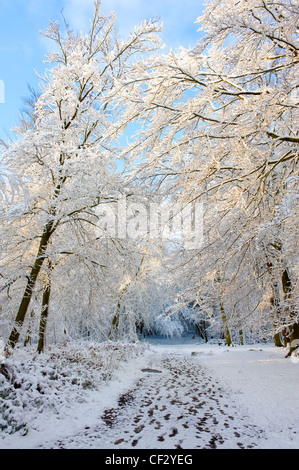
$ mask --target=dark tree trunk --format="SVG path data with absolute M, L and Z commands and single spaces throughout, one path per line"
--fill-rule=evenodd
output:
M 290 344 L 290 349 L 286 357 L 289 357 L 293 352 L 293 351 L 299 347 L 299 325 L 298 321 L 294 318 L 294 322 L 290 328 L 290 338 L 289 336 Z M 293 288 L 291 280 L 288 269 L 285 269 L 282 275 L 282 285 L 285 296 L 285 300 L 291 297 L 291 295 Z M 291 310 L 289 313 L 289 317 L 294 317 L 294 314 Z M 291 308 L 292 307 L 287 307 L 287 309 Z
M 283 290 L 286 296 L 290 296 L 289 295 L 292 291 L 292 283 L 289 274 L 288 269 L 285 269 L 282 275 L 282 284 Z
M 205 343 L 208 343 L 208 339 L 206 326 L 206 322 L 207 321 L 203 320 L 203 325 L 204 335 Z
M 286 357 L 290 357 L 294 351 L 298 348 L 299 348 L 299 323 L 294 323 L 291 328 L 290 339 L 290 349 L 287 354 Z
M 239 331 L 239 343 L 240 345 L 244 345 L 244 337 L 242 328 L 240 328 Z
M 15 325 L 12 330 L 10 336 L 8 340 L 7 347 L 15 348 L 20 336 L 20 330 L 24 322 L 26 315 L 33 293 L 36 282 L 42 266 L 46 257 L 45 253 L 51 236 L 53 232 L 53 227 L 54 223 L 50 221 L 46 226 L 42 235 L 38 251 L 35 262 L 31 270 L 27 283 L 19 308 L 15 321 Z

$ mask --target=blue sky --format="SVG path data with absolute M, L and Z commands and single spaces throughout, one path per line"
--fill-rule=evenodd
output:
M 62 22 L 61 11 L 72 28 L 84 31 L 88 30 L 89 19 L 92 15 L 94 0 L 0 0 L 0 137 L 5 139 L 10 130 L 17 122 L 19 109 L 23 106 L 21 97 L 28 96 L 27 83 L 37 89 L 39 80 L 34 71 L 43 74 L 46 66 L 43 62 L 47 52 L 51 47 L 51 43 L 40 35 L 39 30 L 46 30 L 49 20 Z M 199 38 L 198 26 L 195 22 L 197 17 L 201 15 L 204 8 L 204 0 L 102 0 L 102 12 L 115 11 L 120 34 L 124 36 L 144 19 L 159 15 L 164 25 L 162 36 L 163 41 L 170 47 L 175 49 L 181 45 L 185 47 L 194 46 Z

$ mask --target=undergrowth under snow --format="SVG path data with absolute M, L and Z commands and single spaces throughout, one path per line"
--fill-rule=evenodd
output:
M 138 356 L 147 346 L 136 344 L 105 342 L 105 343 L 81 343 L 71 344 L 62 348 L 52 347 L 48 349 L 47 353 L 39 355 L 29 348 L 19 348 L 14 353 L 13 358 L 2 361 L 0 377 L 0 430 L 4 435 L 16 433 L 26 435 L 34 424 L 32 417 L 49 412 L 58 414 L 64 409 L 71 406 L 76 402 L 85 402 L 86 390 L 97 390 L 113 376 L 114 371 L 118 369 L 120 365 L 130 359 Z
M 273 344 L 262 344 L 227 347 L 214 344 L 202 344 L 195 338 L 181 338 L 179 343 L 173 339 L 163 340 L 156 338 L 146 343 L 76 343 L 60 348 L 50 346 L 45 354 L 39 355 L 33 349 L 21 347 L 15 350 L 13 356 L 0 362 L 0 449 L 75 448 L 102 448 L 110 443 L 115 447 L 125 444 L 125 439 L 132 437 L 132 447 L 136 440 L 136 432 L 146 448 L 157 448 L 157 443 L 153 439 L 153 423 L 148 419 L 154 412 L 154 399 L 158 408 L 154 429 L 169 437 L 169 444 L 176 444 L 175 439 L 184 441 L 185 445 L 192 445 L 194 438 L 191 428 L 201 420 L 209 419 L 211 426 L 207 439 L 213 438 L 214 421 L 220 423 L 216 435 L 220 446 L 220 434 L 225 448 L 234 448 L 230 431 L 240 433 L 244 447 L 253 445 L 247 438 L 247 429 L 261 430 L 254 438 L 255 448 L 299 449 L 298 419 L 299 356 L 286 357 L 287 349 L 275 348 Z M 175 417 L 174 401 L 177 405 L 176 413 L 183 413 L 187 421 L 178 434 L 171 433 L 173 423 L 178 429 L 179 423 L 167 419 L 171 414 Z M 115 429 L 122 437 L 119 441 L 102 419 L 106 415 L 120 417 Z M 135 397 L 134 406 L 123 406 L 119 404 L 124 397 Z M 234 420 L 223 424 L 226 429 L 220 427 L 224 414 Z M 195 405 L 199 407 L 197 416 L 191 413 Z M 172 366 L 168 369 L 163 366 L 164 359 Z M 176 377 L 174 383 L 168 382 L 168 376 Z M 211 407 L 208 411 L 203 408 L 206 401 Z M 206 431 L 203 427 L 200 439 L 204 438 Z M 194 386 L 200 392 L 194 397 Z M 161 373 L 151 375 L 148 371 Z M 186 384 L 191 382 L 190 391 Z M 224 403 L 225 396 L 230 398 Z

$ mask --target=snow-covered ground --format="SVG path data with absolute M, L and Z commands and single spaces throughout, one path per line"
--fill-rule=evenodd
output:
M 13 362 L 17 387 L 5 397 L 6 381 L 0 379 L 0 395 L 2 403 L 7 403 L 7 415 L 22 424 L 17 432 L 10 434 L 14 424 L 12 419 L 11 428 L 4 426 L 3 413 L 0 417 L 0 448 L 137 448 L 159 449 L 182 448 L 299 448 L 299 364 L 291 358 L 285 359 L 285 350 L 262 344 L 229 348 L 222 346 L 200 343 L 189 338 L 177 345 L 177 340 L 167 341 L 154 341 L 148 347 L 143 345 L 113 345 L 76 349 L 66 349 L 63 354 L 58 351 L 35 357 L 30 360 L 28 354 L 21 350 L 16 352 Z
M 294 358 L 285 358 L 287 350 L 270 345 L 260 344 L 241 346 L 231 348 L 213 345 L 197 345 L 184 344 L 182 345 L 166 345 L 158 347 L 173 353 L 195 354 L 201 364 L 206 367 L 210 374 L 220 382 L 226 391 L 230 394 L 231 400 L 238 404 L 239 411 L 248 417 L 250 422 L 254 424 L 263 431 L 257 448 L 276 448 L 299 449 L 299 361 Z

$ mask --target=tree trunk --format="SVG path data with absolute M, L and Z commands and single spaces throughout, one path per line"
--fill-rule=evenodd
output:
M 117 310 L 115 314 L 113 319 L 111 328 L 109 334 L 109 339 L 117 341 L 118 340 L 119 332 L 119 328 L 120 312 L 121 304 L 120 306 L 120 301 L 118 301 Z
M 282 284 L 283 290 L 287 298 L 289 296 L 293 289 L 291 280 L 289 274 L 288 269 L 285 269 L 282 275 Z
M 239 343 L 240 345 L 244 345 L 244 340 L 243 331 L 241 327 L 239 330 Z
M 47 324 L 49 309 L 49 303 L 51 291 L 51 280 L 50 276 L 51 264 L 49 261 L 49 271 L 48 278 L 45 285 L 43 293 L 42 305 L 41 316 L 39 332 L 39 338 L 37 350 L 39 354 L 44 351 L 45 337 L 45 333 Z
M 296 350 L 299 346 L 299 323 L 294 323 L 291 328 L 290 341 L 290 349 L 286 357 L 290 357 L 294 350 Z
M 293 352 L 293 351 L 299 347 L 299 325 L 298 321 L 294 319 L 294 322 L 290 328 L 290 338 L 289 336 L 290 344 L 290 349 L 286 357 L 289 357 Z M 291 295 L 293 288 L 291 280 L 288 269 L 285 269 L 282 275 L 282 285 L 285 296 L 285 300 L 291 297 Z M 290 317 L 294 317 L 294 312 L 290 311 L 289 315 L 285 315 Z M 287 307 L 287 310 L 289 310 L 289 307 Z
M 280 319 L 281 322 L 281 313 L 279 305 L 280 303 L 280 299 L 279 295 L 278 284 L 274 283 L 272 287 L 273 291 L 273 294 L 271 298 L 270 297 L 270 302 L 272 306 L 274 311 L 274 315 Z M 281 336 L 280 332 L 276 332 L 278 333 L 274 333 L 274 345 L 277 347 L 283 347 L 284 345 L 281 340 Z M 274 321 L 273 326 L 274 331 L 276 330 L 278 325 L 279 325 L 279 319 L 278 321 Z
M 277 347 L 282 347 L 284 346 L 281 341 L 281 336 L 279 332 L 277 333 L 275 333 L 274 336 L 274 345 Z
M 206 322 L 207 321 L 203 320 L 203 325 L 204 335 L 205 343 L 208 343 L 208 339 L 206 326 Z
M 47 224 L 42 235 L 38 251 L 35 262 L 30 273 L 27 283 L 19 308 L 15 321 L 15 325 L 12 330 L 6 346 L 6 348 L 15 348 L 20 336 L 20 330 L 23 325 L 25 318 L 33 293 L 36 282 L 40 271 L 44 261 L 46 257 L 45 253 L 51 236 L 53 232 L 53 228 L 54 222 L 52 221 Z
M 27 331 L 26 337 L 24 343 L 24 347 L 26 347 L 28 343 L 31 343 L 32 325 L 32 319 L 34 318 L 35 312 L 33 308 L 30 313 L 30 317 L 29 324 Z
M 232 343 L 229 329 L 227 323 L 227 318 L 224 309 L 222 301 L 220 303 L 220 309 L 223 323 L 225 332 L 225 343 L 227 346 L 231 346 Z
M 207 333 L 206 328 L 206 321 L 202 319 L 200 323 L 195 323 L 195 326 L 198 333 L 201 338 L 205 340 L 205 343 L 209 342 L 208 341 Z
M 273 326 L 274 330 L 275 331 L 281 320 L 280 298 L 279 291 L 279 287 L 277 282 L 273 280 L 272 287 L 273 295 L 271 296 L 270 301 L 271 304 L 273 309 L 273 316 L 277 318 L 278 316 L 278 320 L 274 320 Z M 278 333 L 274 333 L 274 343 L 276 347 L 283 347 L 283 345 L 281 341 L 281 336 L 279 332 Z M 269 262 L 268 265 L 269 269 L 273 266 Z

